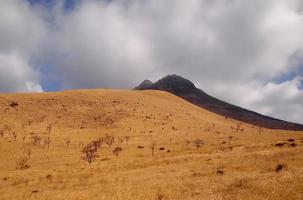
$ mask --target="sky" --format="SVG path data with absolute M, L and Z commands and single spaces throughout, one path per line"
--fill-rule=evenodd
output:
M 69 89 L 94 88 L 132 88 L 145 79 L 155 81 L 168 74 L 177 74 L 189 79 L 207 93 L 228 102 L 274 117 L 303 124 L 303 0 L 179 0 L 11 0 L 0 0 L 0 93 L 25 92 L 36 92 L 59 91 Z

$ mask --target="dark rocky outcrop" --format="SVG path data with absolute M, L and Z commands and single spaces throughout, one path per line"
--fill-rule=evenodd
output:
M 143 82 L 138 85 L 138 86 L 133 89 L 138 90 L 142 90 L 149 89 L 153 84 L 154 83 L 148 80 L 144 80 Z
M 258 126 L 273 129 L 291 130 L 302 131 L 303 129 L 303 125 L 289 122 L 262 115 L 258 113 L 227 103 L 211 96 L 195 86 L 192 82 L 184 78 L 177 75 L 169 75 L 154 83 L 154 84 L 150 81 L 144 81 L 138 86 L 133 89 L 140 90 L 160 90 L 169 92 L 186 100 L 198 106 L 223 116 L 232 118 L 241 121 L 249 123 Z

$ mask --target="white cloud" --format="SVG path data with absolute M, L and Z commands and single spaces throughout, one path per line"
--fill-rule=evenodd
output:
M 39 46 L 44 38 L 45 31 L 44 27 L 45 23 L 39 19 L 35 12 L 26 1 L 14 0 L 8 1 L 0 1 L 0 71 L 0 92 L 33 92 L 42 91 L 42 88 L 39 83 L 39 73 L 31 65 L 31 58 L 38 54 L 40 50 L 40 46 Z
M 0 52 L 0 83 L 1 91 L 4 92 L 39 92 L 43 91 L 38 81 L 38 76 L 39 76 L 38 72 L 34 71 L 22 57 L 18 55 L 14 54 L 1 54 Z

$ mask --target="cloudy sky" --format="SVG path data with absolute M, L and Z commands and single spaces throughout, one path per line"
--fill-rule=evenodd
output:
M 156 80 L 167 74 L 178 74 L 191 80 L 201 89 L 218 98 L 277 118 L 303 123 L 303 0 L 155 0 L 0 0 L 0 93 L 53 91 L 80 88 L 131 88 L 144 79 Z

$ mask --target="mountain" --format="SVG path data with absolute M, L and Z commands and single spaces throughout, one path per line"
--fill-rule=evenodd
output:
M 299 131 L 303 130 L 303 125 L 289 122 L 277 119 L 260 114 L 256 112 L 245 109 L 225 102 L 209 95 L 200 89 L 195 86 L 192 82 L 180 76 L 176 75 L 168 75 L 154 83 L 153 85 L 151 81 L 145 81 L 135 88 L 133 89 L 140 90 L 159 90 L 166 91 L 182 98 L 198 106 L 220 115 L 224 116 L 227 118 L 231 118 L 265 128 L 287 130 L 292 130 Z
M 154 83 L 148 80 L 144 80 L 144 81 L 140 83 L 137 87 L 133 88 L 136 90 L 142 90 L 147 89 L 151 87 L 152 87 L 153 84 Z

